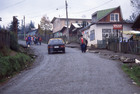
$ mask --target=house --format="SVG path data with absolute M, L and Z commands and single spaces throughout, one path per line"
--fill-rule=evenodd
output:
M 32 30 L 25 35 L 31 35 L 32 36 L 37 35 L 38 31 L 38 29 L 34 29 Z
M 132 29 L 135 30 L 136 30 L 137 34 L 134 34 L 133 37 L 134 40 L 140 40 L 140 13 L 134 22 L 133 26 L 132 24 Z
M 132 23 L 128 23 L 123 20 L 121 9 L 120 7 L 115 7 L 117 8 L 112 8 L 98 11 L 92 14 L 92 21 L 91 25 L 90 25 L 84 29 L 80 31 L 83 32 L 84 37 L 86 37 L 88 41 L 88 46 L 95 45 L 93 46 L 97 47 L 98 43 L 103 43 L 104 40 L 106 40 L 111 37 L 116 37 L 120 39 L 120 42 L 123 38 L 123 33 L 122 35 L 121 31 L 128 31 L 133 29 L 131 29 Z
M 132 26 L 133 30 L 137 30 L 140 31 L 140 15 L 138 15 L 138 16 L 134 22 L 134 24 Z
M 81 29 L 83 27 L 82 24 L 75 23 L 71 23 L 69 31 L 70 36 L 69 34 L 70 38 L 72 36 L 78 36 L 79 34 L 78 35 L 79 31 L 78 33 L 79 29 Z
M 67 34 L 67 26 L 65 26 L 59 31 L 63 37 L 65 35 Z
M 51 22 L 53 25 L 53 30 L 52 30 L 54 34 L 55 37 L 58 37 L 62 35 L 66 34 L 66 32 L 62 34 L 61 30 L 62 32 L 63 30 L 63 28 L 67 27 L 67 19 L 65 18 L 60 18 L 54 17 Z M 70 29 L 70 25 L 73 23 L 77 23 L 80 24 L 84 23 L 84 25 L 87 25 L 91 23 L 91 19 L 84 19 L 72 18 L 68 18 L 68 25 Z

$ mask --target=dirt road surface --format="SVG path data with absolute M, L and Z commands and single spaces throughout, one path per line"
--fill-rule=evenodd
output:
M 39 55 L 38 56 L 33 66 L 29 69 L 22 72 L 15 77 L 10 80 L 9 82 L 4 85 L 0 87 L 0 94 L 140 94 L 140 87 L 137 86 L 132 84 L 131 80 L 121 69 L 121 64 L 116 61 L 109 60 L 92 53 L 82 53 L 79 49 L 73 48 L 66 48 L 66 52 L 65 54 L 57 53 L 48 55 L 47 50 L 47 44 L 42 44 L 41 46 L 39 45 L 34 45 L 30 47 L 35 50 L 35 54 Z M 20 41 L 20 43 L 25 43 L 21 41 Z

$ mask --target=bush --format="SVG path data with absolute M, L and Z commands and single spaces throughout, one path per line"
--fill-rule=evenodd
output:
M 13 56 L 2 57 L 0 60 L 0 80 L 5 77 L 12 75 L 14 72 L 18 72 L 22 70 L 27 66 L 29 61 L 30 61 L 30 57 L 22 53 L 18 53 L 17 55 Z
M 18 51 L 19 49 L 18 40 L 16 35 L 12 32 L 10 32 L 10 48 L 13 50 Z

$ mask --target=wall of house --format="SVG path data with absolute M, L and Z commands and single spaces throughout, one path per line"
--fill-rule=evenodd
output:
M 63 33 L 63 36 L 67 35 L 67 29 L 65 29 Z
M 104 25 L 92 25 L 89 30 L 89 34 L 90 36 L 90 31 L 94 30 L 95 32 L 95 40 L 91 41 L 90 42 L 90 38 L 89 36 L 88 42 L 88 46 L 95 45 L 96 48 L 97 46 L 97 40 L 102 40 L 102 29 L 111 29 L 111 32 L 113 32 L 113 26 L 111 25 L 108 24 Z
M 88 30 L 88 37 L 87 38 L 88 42 L 88 46 L 95 45 L 93 46 L 97 47 L 97 42 L 98 40 L 102 40 L 102 29 L 111 29 L 111 33 L 113 34 L 113 24 L 94 24 L 96 25 L 92 25 L 87 31 L 86 29 L 86 33 Z M 131 26 L 133 25 L 129 24 L 124 24 L 123 27 L 123 31 L 128 31 L 132 30 Z M 90 31 L 91 31 L 94 30 L 95 32 L 95 40 L 91 41 L 90 40 Z M 86 37 L 86 36 L 85 35 L 85 37 Z
M 123 31 L 131 31 L 132 30 L 131 26 L 132 28 L 132 24 L 124 24 L 123 27 Z
M 67 25 L 66 19 L 56 18 L 58 19 L 55 19 L 54 23 L 53 21 L 53 33 L 57 32 L 63 28 L 64 26 L 68 26 Z M 84 21 L 88 21 L 86 22 L 91 23 L 91 20 L 83 19 L 69 19 L 69 25 L 70 27 L 71 23 L 77 23 L 75 22 L 82 23 Z
M 60 19 L 59 18 L 57 19 L 53 22 L 53 33 L 58 32 L 56 31 L 61 30 L 62 26 L 62 23 Z

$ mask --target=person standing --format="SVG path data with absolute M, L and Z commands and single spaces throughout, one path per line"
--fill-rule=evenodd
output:
M 42 39 L 43 38 L 39 37 L 39 42 L 41 46 Z
M 82 35 L 81 34 L 80 40 L 80 44 L 82 53 L 85 53 L 86 51 L 86 39 L 82 37 L 84 36 Z
M 85 45 L 85 53 L 87 51 L 87 47 L 88 43 L 87 39 L 85 39 L 86 44 Z
M 34 35 L 33 37 L 34 45 L 36 45 L 36 36 Z
M 33 36 L 31 36 L 31 44 L 33 44 L 34 40 Z
M 31 41 L 31 36 L 29 34 L 28 41 L 28 47 L 30 47 Z
M 25 37 L 26 45 L 28 45 L 28 36 Z

